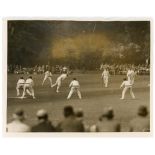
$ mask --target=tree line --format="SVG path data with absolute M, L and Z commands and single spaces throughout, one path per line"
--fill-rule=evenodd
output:
M 38 64 L 47 64 L 47 62 L 54 66 L 58 64 L 71 66 L 73 68 L 94 70 L 102 63 L 114 63 L 125 64 L 123 63 L 141 64 L 145 63 L 146 59 L 150 58 L 150 21 L 128 22 L 84 22 L 62 21 L 35 21 L 8 21 L 8 64 L 16 64 L 24 66 L 32 66 Z

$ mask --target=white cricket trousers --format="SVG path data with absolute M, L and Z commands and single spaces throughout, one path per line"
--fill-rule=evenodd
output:
M 128 78 L 129 83 L 133 85 L 134 83 L 134 78 L 131 78 L 129 75 Z
M 108 87 L 108 76 L 104 76 L 104 83 L 105 87 Z
M 26 94 L 26 93 L 33 97 L 34 98 L 35 98 L 34 94 L 34 90 L 32 86 L 29 84 L 25 84 L 24 87 L 22 98 L 24 98 Z
M 17 96 L 21 95 L 20 94 L 20 88 L 24 89 L 24 84 L 17 84 L 16 88 L 17 92 Z
M 43 85 L 46 80 L 49 79 L 51 85 L 52 87 L 52 78 L 48 76 L 45 76 L 43 80 L 42 85 Z
M 57 84 L 56 92 L 59 92 L 60 86 L 61 88 L 61 83 L 62 83 L 61 79 L 58 79 L 55 84 L 52 85 L 52 87 L 55 87 Z
M 130 90 L 130 94 L 133 99 L 135 99 L 135 96 L 132 90 L 132 87 L 124 87 L 124 88 L 122 92 L 122 99 L 126 98 L 125 97 L 125 95 L 128 89 Z
M 71 89 L 68 95 L 67 99 L 70 99 L 73 93 L 76 92 L 77 92 L 79 99 L 83 98 L 81 97 L 81 93 L 79 87 L 71 87 Z

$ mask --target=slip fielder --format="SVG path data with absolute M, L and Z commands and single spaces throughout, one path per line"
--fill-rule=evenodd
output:
M 25 81 L 23 92 L 23 94 L 21 98 L 22 99 L 25 97 L 26 93 L 33 97 L 33 99 L 35 99 L 33 85 L 34 87 L 34 82 L 31 76 Z
M 79 99 L 83 98 L 81 96 L 80 87 L 79 80 L 78 82 L 76 78 L 73 78 L 73 79 L 70 84 L 69 87 L 70 89 L 71 87 L 71 89 L 68 95 L 67 99 L 70 99 L 73 93 L 76 92 L 77 92 Z

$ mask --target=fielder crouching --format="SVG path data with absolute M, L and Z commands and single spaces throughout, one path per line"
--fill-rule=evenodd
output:
M 79 99 L 83 98 L 81 97 L 80 86 L 80 85 L 76 78 L 73 78 L 73 79 L 70 84 L 69 87 L 70 89 L 71 87 L 71 89 L 68 95 L 67 99 L 70 99 L 73 93 L 76 92 L 77 92 Z
M 20 94 L 20 89 L 24 89 L 24 87 L 25 81 L 23 77 L 20 77 L 20 78 L 17 83 L 16 88 L 17 92 L 17 96 L 21 95 Z
M 33 85 L 34 87 L 34 83 L 32 77 L 30 76 L 26 81 L 24 85 L 23 92 L 23 94 L 21 98 L 22 99 L 25 97 L 26 93 L 33 97 L 33 99 L 35 99 Z

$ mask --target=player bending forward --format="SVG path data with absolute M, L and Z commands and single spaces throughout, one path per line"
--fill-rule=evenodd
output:
M 44 83 L 47 79 L 49 79 L 51 87 L 52 87 L 52 74 L 48 69 L 45 73 L 44 80 L 43 78 L 42 87 Z
M 24 89 L 24 87 L 25 81 L 23 77 L 19 77 L 21 78 L 18 80 L 16 88 L 17 92 L 17 96 L 21 95 L 20 94 L 20 89 Z
M 34 87 L 34 83 L 32 77 L 30 76 L 26 81 L 24 85 L 23 94 L 21 98 L 22 99 L 25 97 L 26 93 L 33 97 L 33 99 L 35 99 L 33 85 Z
M 105 68 L 103 72 L 101 77 L 104 82 L 105 87 L 108 87 L 108 83 L 109 75 L 110 75 L 108 70 Z
M 120 87 L 120 88 L 124 87 L 124 88 L 122 92 L 122 96 L 123 97 L 119 98 L 123 100 L 125 97 L 125 95 L 128 89 L 130 90 L 130 94 L 133 99 L 135 99 L 135 96 L 132 90 L 132 84 L 130 83 L 131 82 L 126 79 L 126 78 L 122 79 L 124 80 Z
M 55 84 L 52 85 L 52 87 L 53 87 L 57 86 L 56 92 L 59 93 L 60 91 L 59 90 L 62 84 L 62 81 L 66 79 L 68 75 L 63 73 L 63 74 L 60 75 L 57 79 L 55 83 Z
M 73 79 L 70 84 L 69 87 L 70 89 L 71 87 L 71 89 L 68 95 L 67 99 L 70 99 L 73 93 L 76 92 L 77 92 L 79 99 L 83 98 L 81 97 L 80 86 L 79 82 L 75 79 L 77 78 L 73 78 Z

